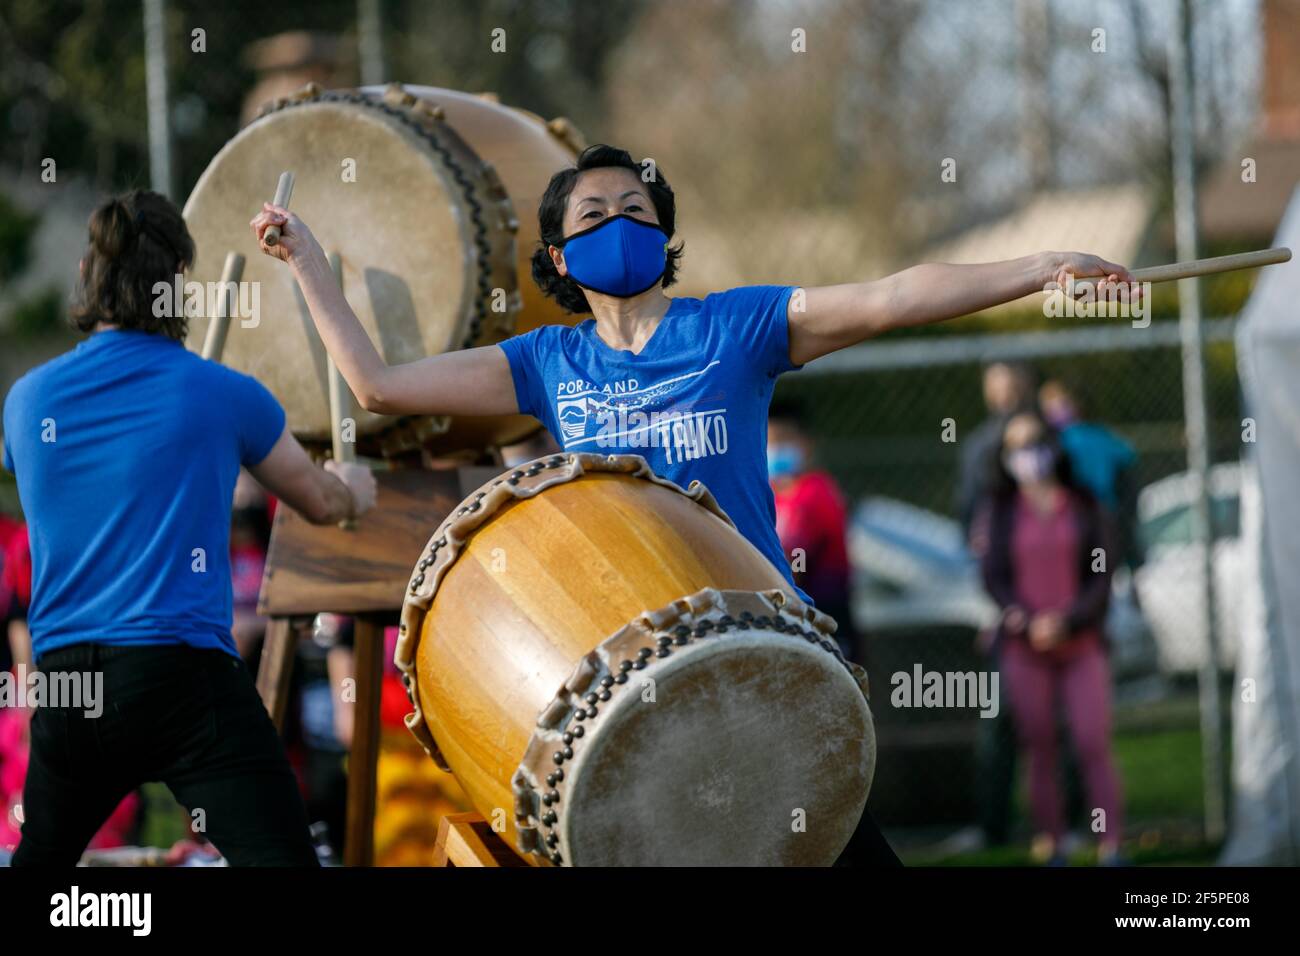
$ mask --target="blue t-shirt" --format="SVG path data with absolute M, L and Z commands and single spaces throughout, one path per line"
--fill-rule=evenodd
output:
M 520 411 L 539 418 L 566 451 L 642 455 L 656 473 L 686 488 L 695 479 L 707 486 L 741 533 L 780 570 L 802 599 L 810 600 L 796 585 L 775 529 L 775 509 L 766 464 L 767 415 L 777 376 L 797 368 L 789 359 L 787 306 L 793 287 L 759 286 L 739 288 L 699 298 L 675 298 L 641 353 L 611 348 L 598 336 L 594 318 L 573 327 L 545 326 L 499 343 L 509 361 Z
M 29 529 L 33 569 L 32 599 L 28 619 L 35 657 L 67 645 L 85 642 L 121 645 L 184 644 L 236 653 L 231 633 L 232 611 L 229 536 L 233 489 L 241 465 L 255 465 L 267 455 L 285 428 L 285 413 L 268 390 L 251 378 L 197 356 L 167 337 L 136 331 L 110 330 L 95 333 L 73 350 L 27 373 L 14 385 L 4 404 L 4 465 L 15 474 Z

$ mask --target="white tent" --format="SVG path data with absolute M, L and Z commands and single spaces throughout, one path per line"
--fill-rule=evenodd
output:
M 1237 334 L 1237 353 L 1248 416 L 1254 421 L 1256 441 L 1247 444 L 1242 489 L 1242 536 L 1244 561 L 1241 640 L 1233 701 L 1232 822 L 1221 863 L 1233 865 L 1300 865 L 1300 496 L 1295 492 L 1300 481 L 1300 259 L 1288 263 L 1264 269 L 1244 310 Z M 1274 243 L 1300 250 L 1300 192 L 1294 192 Z

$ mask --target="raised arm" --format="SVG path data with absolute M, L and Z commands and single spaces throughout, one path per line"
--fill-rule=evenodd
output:
M 296 215 L 267 203 L 262 211 L 250 224 L 263 252 L 290 264 L 323 342 L 362 407 L 375 413 L 396 414 L 488 415 L 517 413 L 518 407 L 508 362 L 500 347 L 488 346 L 436 355 L 405 364 L 390 367 L 379 354 L 348 303 L 329 267 L 326 255 L 305 224 Z M 266 229 L 273 224 L 282 228 L 278 245 L 269 248 L 262 240 Z
M 921 264 L 874 281 L 808 288 L 803 297 L 792 297 L 788 317 L 791 361 L 800 364 L 891 330 L 933 323 L 966 315 L 1046 289 L 1052 281 L 1064 285 L 1067 276 L 1104 276 L 1106 283 L 1133 282 L 1131 274 L 1124 267 L 1090 255 L 1078 253 L 1042 253 L 1017 259 L 972 265 Z

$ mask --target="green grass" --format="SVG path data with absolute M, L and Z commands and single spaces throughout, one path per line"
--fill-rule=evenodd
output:
M 169 848 L 179 840 L 190 837 L 187 812 L 174 798 L 166 786 L 160 783 L 150 783 L 143 786 L 144 815 L 139 841 L 140 845 L 164 848 Z
M 1210 865 L 1215 861 L 1220 847 L 1205 843 L 1201 825 L 1203 812 L 1200 735 L 1194 724 L 1189 728 L 1185 707 L 1176 704 L 1129 713 L 1120 718 L 1113 749 L 1122 780 L 1125 815 L 1123 854 L 1135 865 Z M 901 854 L 908 865 L 983 866 L 1035 866 L 1026 841 L 1006 846 L 948 856 L 935 856 L 923 850 Z M 1095 850 L 1090 846 L 1071 856 L 1070 865 L 1093 865 L 1096 861 Z M 1028 820 L 1028 809 L 1022 780 L 1017 795 L 1017 813 L 1020 820 Z
M 1217 857 L 1219 846 L 1205 843 L 1201 830 L 1203 807 L 1202 796 L 1200 734 L 1196 724 L 1196 700 L 1183 695 L 1173 699 L 1117 710 L 1114 750 L 1122 781 L 1126 816 L 1124 854 L 1134 865 L 1211 865 Z M 187 815 L 163 784 L 149 784 L 144 787 L 146 810 L 140 844 L 165 848 L 188 836 Z M 905 864 L 917 866 L 1035 866 L 1026 840 L 1012 845 L 950 856 L 936 856 L 923 850 L 900 852 Z M 1094 865 L 1095 853 L 1090 846 L 1071 857 L 1071 865 Z M 1017 819 L 1030 819 L 1022 781 L 1017 793 Z
M 1126 815 L 1130 822 L 1171 818 L 1200 820 L 1203 813 L 1201 742 L 1200 733 L 1195 729 L 1179 729 L 1118 736 L 1113 745 L 1123 785 Z

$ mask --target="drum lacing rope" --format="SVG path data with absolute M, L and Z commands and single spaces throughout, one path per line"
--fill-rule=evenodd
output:
M 298 106 L 322 102 L 346 103 L 379 110 L 396 119 L 427 143 L 440 157 L 461 189 L 470 207 L 470 217 L 473 227 L 473 242 L 478 258 L 478 293 L 468 335 L 460 347 L 467 350 L 476 344 L 486 318 L 487 304 L 493 294 L 490 281 L 492 256 L 481 204 L 475 194 L 474 187 L 461 166 L 428 126 L 414 118 L 408 110 L 392 106 L 380 99 L 355 92 L 327 91 L 308 98 L 279 102 L 267 109 L 263 116 Z
M 765 630 L 802 638 L 829 653 L 857 679 L 852 666 L 844 657 L 837 644 L 808 626 L 808 620 L 784 616 L 778 611 L 757 615 L 747 609 L 741 611 L 738 617 L 726 612 L 715 618 L 703 616 L 693 624 L 682 623 L 654 631 L 650 636 L 655 646 L 641 646 L 634 655 L 621 660 L 595 682 L 599 686 L 579 695 L 587 706 L 577 706 L 560 738 L 562 748 L 553 753 L 551 759 L 555 766 L 544 779 L 548 788 L 537 798 L 546 810 L 535 817 L 547 832 L 538 838 L 541 845 L 520 851 L 536 853 L 558 866 L 564 864 L 563 854 L 559 851 L 558 814 L 554 808 L 561 803 L 565 776 L 563 765 L 575 759 L 574 742 L 585 736 L 585 725 L 599 715 L 599 704 L 610 701 L 615 686 L 628 684 L 631 672 L 644 670 L 653 660 L 670 657 L 674 649 L 713 635 L 724 635 L 731 631 Z M 521 803 L 516 795 L 516 825 L 521 834 L 530 827 L 531 808 Z M 525 781 L 517 777 L 516 788 Z M 716 607 L 704 613 L 716 614 Z M 563 699 L 562 694 L 556 701 L 557 706 Z

